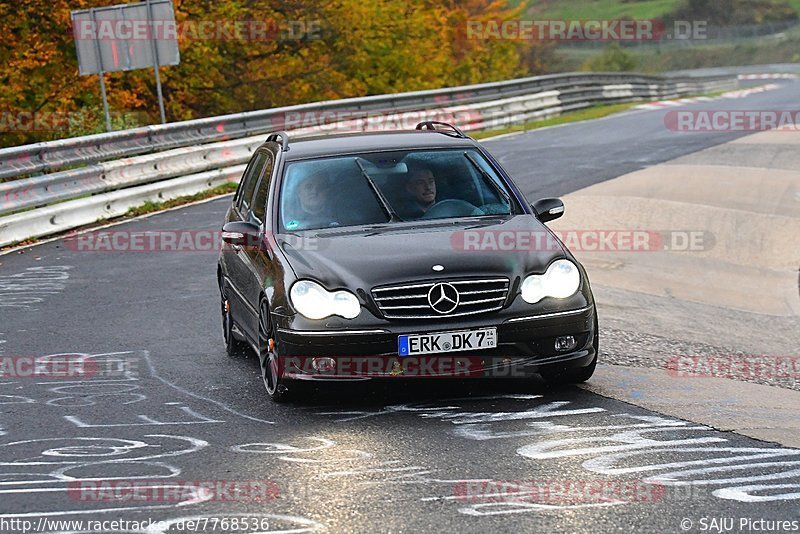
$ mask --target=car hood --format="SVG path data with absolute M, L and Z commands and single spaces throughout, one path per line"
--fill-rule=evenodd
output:
M 420 280 L 472 277 L 503 276 L 512 280 L 533 272 L 542 273 L 553 260 L 565 257 L 565 250 L 546 227 L 532 215 L 518 215 L 509 218 L 473 219 L 454 222 L 432 221 L 424 225 L 395 224 L 372 229 L 361 228 L 279 235 L 276 240 L 298 278 L 316 279 L 330 290 L 342 288 L 369 290 L 376 286 Z M 443 266 L 443 271 L 433 271 L 435 265 Z

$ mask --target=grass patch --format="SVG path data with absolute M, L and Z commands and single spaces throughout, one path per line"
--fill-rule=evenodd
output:
M 629 103 L 596 105 L 587 108 L 544 119 L 540 119 L 527 122 L 505 128 L 476 132 L 470 136 L 476 139 L 481 139 L 493 136 L 531 130 L 551 126 L 587 120 L 597 119 L 623 111 L 642 103 L 640 102 L 633 102 Z
M 238 184 L 234 182 L 228 182 L 207 190 L 191 195 L 180 196 L 166 201 L 159 202 L 147 201 L 141 205 L 130 208 L 123 217 L 134 217 L 156 212 L 214 197 L 232 193 L 236 191 Z
M 501 129 L 488 130 L 474 133 L 470 135 L 475 139 L 478 139 L 515 132 L 532 130 L 545 127 L 582 121 L 602 118 L 631 108 L 647 101 L 638 101 L 618 104 L 603 104 L 592 106 L 588 108 L 563 114 L 558 116 L 542 119 L 535 120 Z M 710 92 L 694 95 L 684 95 L 674 100 L 690 97 L 707 97 L 711 98 L 720 96 L 730 91 L 720 91 Z
M 629 18 L 634 19 L 707 20 L 712 15 L 711 25 L 717 25 L 723 22 L 719 18 L 729 20 L 728 24 L 745 24 L 784 20 L 786 14 L 785 7 L 800 14 L 800 0 L 769 0 L 757 2 L 744 2 L 738 5 L 730 3 L 728 9 L 737 9 L 739 17 L 726 17 L 717 6 L 694 5 L 687 0 L 513 0 L 509 3 L 515 6 L 525 3 L 525 16 L 539 19 L 596 20 Z M 711 4 L 719 0 L 709 0 Z
M 639 65 L 646 66 L 657 71 L 690 69 L 697 68 L 714 67 L 722 65 L 753 65 L 779 63 L 794 63 L 800 61 L 800 38 L 793 37 L 780 40 L 755 40 L 742 44 L 713 46 L 699 46 L 684 50 L 649 51 L 649 53 L 633 54 Z
M 785 38 L 754 38 L 735 43 L 716 43 L 711 41 L 707 44 L 697 44 L 691 47 L 677 48 L 668 43 L 661 46 L 656 44 L 638 47 L 624 47 L 623 49 L 634 62 L 634 71 L 652 74 L 659 74 L 666 71 L 726 66 L 731 65 L 758 65 L 778 63 L 800 63 L 800 26 L 784 33 Z M 562 47 L 555 50 L 556 62 L 560 70 L 566 72 L 579 70 L 586 63 L 604 52 L 603 48 L 579 47 Z
M 618 0 L 529 0 L 527 13 L 534 16 L 538 19 L 554 19 L 587 20 L 631 18 L 636 19 L 650 19 L 661 18 L 675 10 L 682 4 L 682 0 L 642 0 L 634 2 L 629 2 Z

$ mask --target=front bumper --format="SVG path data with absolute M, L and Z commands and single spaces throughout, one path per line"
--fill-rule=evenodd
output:
M 278 327 L 276 334 L 283 374 L 286 378 L 305 380 L 359 380 L 382 377 L 421 378 L 426 377 L 524 377 L 538 373 L 544 367 L 576 368 L 588 366 L 597 354 L 594 342 L 596 321 L 594 304 L 590 304 L 581 308 L 548 312 L 539 315 L 489 319 L 485 317 L 466 321 L 454 321 L 418 324 L 394 324 L 390 327 L 355 330 L 296 330 Z M 404 334 L 432 333 L 475 329 L 487 327 L 497 327 L 497 347 L 492 349 L 416 356 L 398 356 L 398 336 Z M 554 349 L 555 337 L 573 335 L 577 342 L 574 350 L 560 353 Z M 315 364 L 315 360 L 326 358 L 336 363 L 322 372 Z

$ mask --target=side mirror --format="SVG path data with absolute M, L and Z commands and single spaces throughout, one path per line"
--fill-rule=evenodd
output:
M 260 229 L 257 225 L 247 222 L 236 222 L 230 222 L 224 225 L 222 229 L 222 239 L 224 243 L 234 246 L 258 246 Z
M 562 216 L 565 209 L 562 200 L 558 198 L 544 198 L 534 202 L 531 206 L 541 222 L 548 222 L 556 219 Z

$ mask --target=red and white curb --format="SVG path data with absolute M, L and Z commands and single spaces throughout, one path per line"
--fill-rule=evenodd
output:
M 659 109 L 678 106 L 686 104 L 710 101 L 714 99 L 710 97 L 693 97 L 691 98 L 685 98 L 674 100 L 666 100 L 653 102 L 636 106 L 632 109 Z
M 758 87 L 727 92 L 715 97 L 699 97 L 685 98 L 673 100 L 667 100 L 652 102 L 636 106 L 632 109 L 647 110 L 652 110 L 680 106 L 687 104 L 712 101 L 723 99 L 743 98 L 750 95 L 778 88 L 780 84 L 769 84 Z
M 771 74 L 744 74 L 738 75 L 738 80 L 751 80 L 774 79 L 797 79 L 799 75 L 793 74 L 783 73 L 781 74 L 773 73 Z

